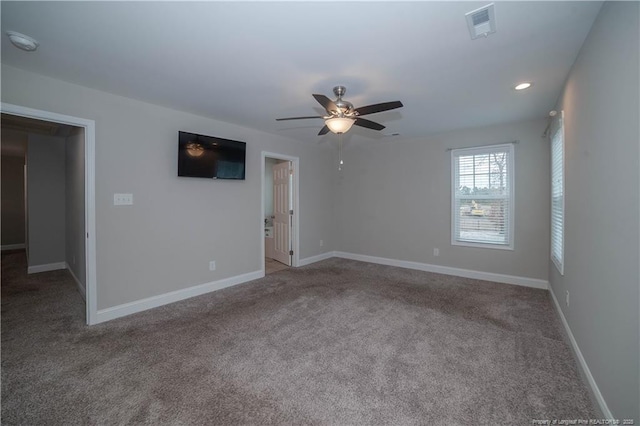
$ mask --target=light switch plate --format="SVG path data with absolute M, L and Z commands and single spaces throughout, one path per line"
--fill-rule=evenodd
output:
M 114 195 L 114 205 L 133 205 L 133 195 L 131 194 L 127 194 L 117 193 L 115 194 Z

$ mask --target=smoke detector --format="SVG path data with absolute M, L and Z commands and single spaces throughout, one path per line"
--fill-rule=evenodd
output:
M 471 38 L 472 39 L 476 39 L 480 37 L 486 37 L 490 34 L 496 32 L 495 21 L 494 2 L 487 5 L 467 13 L 465 15 Z
M 31 52 L 36 50 L 39 44 L 36 40 L 30 37 L 20 33 L 13 31 L 6 31 L 6 33 L 13 45 L 22 50 Z

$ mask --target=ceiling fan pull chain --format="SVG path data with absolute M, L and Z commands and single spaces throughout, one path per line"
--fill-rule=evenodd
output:
M 342 138 L 343 138 L 342 134 L 339 134 L 339 161 L 338 170 L 341 171 L 342 169 L 343 162 L 342 157 Z

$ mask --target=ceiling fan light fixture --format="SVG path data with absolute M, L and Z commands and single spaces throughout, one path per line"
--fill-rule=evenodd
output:
M 339 117 L 334 117 L 326 120 L 325 123 L 332 133 L 339 134 L 346 133 L 351 128 L 355 121 L 353 118 Z

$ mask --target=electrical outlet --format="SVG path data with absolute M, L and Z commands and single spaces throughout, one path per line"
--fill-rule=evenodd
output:
M 209 264 L 209 269 L 210 271 L 214 271 L 216 268 L 216 262 L 214 261 L 210 261 Z
M 323 247 L 324 243 L 323 240 L 320 240 L 319 243 L 320 247 Z
M 439 253 L 439 248 L 434 248 L 433 251 L 433 255 L 437 257 L 438 255 L 439 257 L 440 251 Z
M 569 307 L 570 299 L 570 294 L 568 290 L 566 292 L 566 306 Z
M 127 194 L 117 193 L 115 194 L 114 195 L 114 199 L 113 204 L 116 205 L 133 205 L 133 195 L 131 194 Z

